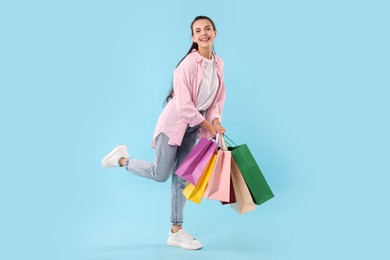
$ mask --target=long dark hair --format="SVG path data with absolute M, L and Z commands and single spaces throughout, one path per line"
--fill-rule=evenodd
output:
M 193 36 L 194 34 L 193 30 L 193 26 L 196 21 L 204 19 L 209 20 L 213 27 L 214 31 L 216 31 L 216 27 L 212 19 L 206 16 L 197 16 L 192 22 L 190 27 L 191 31 L 191 35 Z M 193 42 L 190 48 L 187 53 L 180 61 L 177 65 L 176 68 L 180 65 L 180 64 L 187 56 L 189 54 L 195 49 L 196 50 L 198 50 L 198 44 L 195 42 Z M 173 89 L 173 83 L 172 81 L 171 88 L 171 89 L 168 95 L 165 99 L 164 101 L 164 105 L 168 103 L 171 98 L 173 97 L 174 90 Z

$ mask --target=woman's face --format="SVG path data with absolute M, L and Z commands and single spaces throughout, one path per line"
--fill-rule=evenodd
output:
M 214 30 L 212 25 L 210 21 L 206 19 L 202 19 L 197 21 L 193 24 L 193 33 L 192 40 L 198 44 L 198 47 L 203 48 L 212 48 L 214 41 L 217 32 Z

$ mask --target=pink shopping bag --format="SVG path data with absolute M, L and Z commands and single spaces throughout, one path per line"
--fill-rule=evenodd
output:
M 230 175 L 231 169 L 231 152 L 227 150 L 225 144 L 224 146 L 223 137 L 221 137 L 222 149 L 218 150 L 216 162 L 209 181 L 204 194 L 205 198 L 217 200 L 224 202 L 230 202 L 230 193 L 231 179 Z
M 201 138 L 190 153 L 188 155 L 181 164 L 176 171 L 176 174 L 187 180 L 189 182 L 196 186 L 201 176 L 217 147 L 217 143 L 211 140 L 212 139 Z
M 232 180 L 232 176 L 230 176 L 230 191 L 229 200 L 228 202 L 222 201 L 221 200 L 222 205 L 230 204 L 235 203 L 237 202 L 235 196 L 235 194 Z
M 211 175 L 212 170 L 213 170 L 216 158 L 216 154 L 213 154 L 199 180 L 196 186 L 191 183 L 187 183 L 187 184 L 183 191 L 184 196 L 189 200 L 194 202 L 198 204 L 200 204 L 209 179 Z

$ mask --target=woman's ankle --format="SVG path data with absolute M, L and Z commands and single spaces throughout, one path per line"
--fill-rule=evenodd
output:
M 121 160 L 120 158 L 118 162 L 120 167 L 121 167 L 125 166 L 126 162 L 126 158 L 122 157 Z
M 172 225 L 171 231 L 172 233 L 176 233 L 180 230 L 182 229 L 182 225 Z

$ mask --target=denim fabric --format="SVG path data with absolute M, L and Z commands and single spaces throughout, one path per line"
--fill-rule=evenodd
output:
M 199 129 L 200 125 L 192 127 L 188 127 L 183 138 L 181 146 L 168 145 L 169 138 L 166 134 L 162 133 L 159 134 L 156 140 L 156 155 L 153 163 L 149 163 L 144 161 L 131 158 L 127 158 L 125 166 L 126 170 L 136 175 L 154 180 L 154 181 L 163 182 L 167 181 L 172 174 L 171 195 L 171 224 L 180 225 L 183 223 L 183 212 L 186 199 L 182 192 L 186 185 L 187 181 L 173 173 L 185 158 L 195 145 L 198 137 Z

